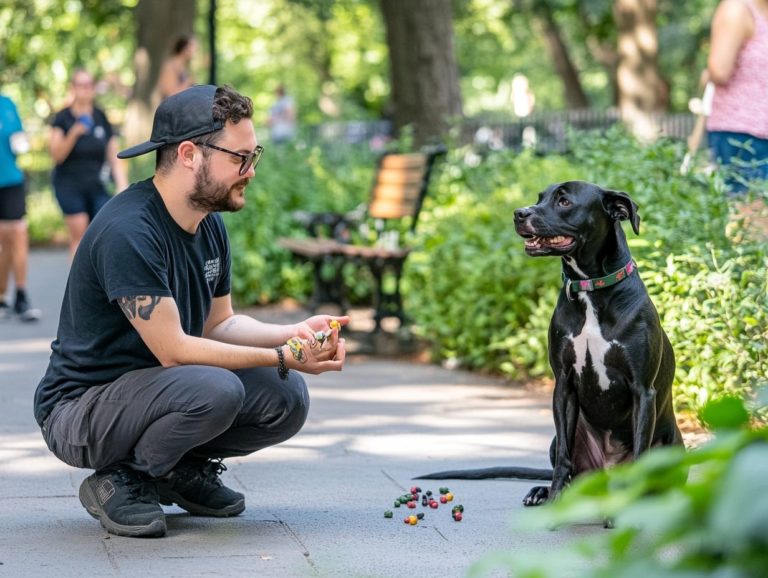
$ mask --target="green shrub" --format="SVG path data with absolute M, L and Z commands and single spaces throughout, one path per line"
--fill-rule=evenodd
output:
M 682 144 L 664 140 L 644 146 L 618 128 L 603 134 L 576 134 L 573 155 L 542 157 L 499 150 L 481 158 L 464 149 L 451 151 L 425 204 L 415 250 L 406 265 L 405 284 L 407 310 L 416 321 L 415 331 L 432 343 L 435 360 L 451 359 L 468 368 L 499 372 L 512 378 L 551 376 L 547 358 L 547 328 L 561 284 L 559 260 L 527 258 L 513 225 L 513 209 L 535 203 L 537 193 L 551 183 L 573 179 L 585 180 L 629 193 L 640 206 L 641 237 L 628 231 L 629 244 L 678 358 L 675 402 L 678 408 L 698 409 L 709 399 L 722 392 L 751 392 L 768 375 L 768 265 L 765 249 L 757 243 L 734 243 L 727 235 L 730 208 L 717 184 L 718 178 L 695 173 L 684 177 L 678 172 L 683 151 Z
M 49 186 L 48 188 L 31 192 L 27 196 L 27 218 L 30 242 L 33 245 L 47 245 L 66 241 L 66 232 L 62 214 Z
M 435 344 L 434 353 L 438 359 L 453 358 L 466 367 L 496 372 L 503 371 L 513 376 L 547 371 L 541 361 L 546 359 L 546 322 L 539 323 L 542 298 L 553 305 L 559 276 L 559 266 L 553 261 L 530 259 L 524 255 L 522 241 L 514 230 L 513 209 L 534 202 L 536 193 L 552 179 L 566 179 L 575 172 L 568 162 L 558 157 L 536 158 L 529 154 L 518 155 L 510 150 L 491 155 L 479 164 L 465 162 L 465 149 L 451 152 L 426 201 L 417 234 L 417 248 L 406 263 L 407 310 L 415 319 L 421 336 Z
M 693 245 L 687 254 L 668 255 L 664 264 L 646 275 L 646 280 L 676 353 L 677 368 L 676 372 L 675 401 L 678 408 L 699 409 L 710 399 L 724 393 L 745 395 L 768 381 L 768 253 L 761 247 L 754 245 L 739 245 L 718 249 Z
M 233 260 L 232 292 L 237 304 L 248 304 L 272 302 L 288 296 L 304 299 L 311 291 L 311 278 L 309 266 L 302 266 L 293 261 L 289 253 L 277 246 L 276 241 L 279 237 L 305 234 L 303 228 L 290 216 L 294 210 L 348 212 L 367 199 L 374 168 L 373 154 L 362 149 L 341 146 L 327 149 L 287 145 L 268 148 L 246 192 L 247 201 L 244 210 L 224 215 L 230 237 Z
M 469 576 L 482 577 L 501 567 L 517 578 L 556 578 L 566 575 L 576 578 L 627 578 L 642 577 L 695 578 L 709 576 L 764 577 L 768 562 L 768 495 L 765 491 L 765 481 L 768 476 L 768 428 L 765 423 L 749 428 L 750 414 L 739 397 L 724 397 L 712 401 L 703 409 L 706 422 L 716 433 L 715 439 L 689 453 L 681 448 L 654 449 L 633 463 L 595 472 L 577 479 L 555 502 L 525 513 L 519 528 L 554 528 L 568 524 L 598 523 L 607 519 L 614 520 L 614 530 L 601 530 L 585 539 L 580 539 L 547 555 L 496 553 L 478 562 L 470 569 Z M 768 388 L 758 405 L 764 409 L 768 401 Z

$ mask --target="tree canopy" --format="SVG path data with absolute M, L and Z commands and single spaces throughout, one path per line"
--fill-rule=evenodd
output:
M 389 115 L 392 95 L 385 22 L 377 0 L 264 0 L 256 3 L 243 0 L 217 0 L 217 82 L 231 84 L 254 98 L 257 125 L 266 118 L 276 84 L 283 83 L 297 100 L 301 123 L 316 123 L 329 119 L 371 119 Z M 458 67 L 463 113 L 468 116 L 511 116 L 511 79 L 522 73 L 530 80 L 537 110 L 558 110 L 568 107 L 579 89 L 587 105 L 600 109 L 616 104 L 617 31 L 614 0 L 452 0 L 455 56 Z M 45 119 L 65 101 L 67 76 L 74 66 L 86 66 L 102 80 L 102 102 L 119 121 L 136 84 L 134 57 L 137 46 L 136 10 L 140 0 L 6 0 L 0 8 L 0 78 L 3 92 L 15 99 L 25 119 Z M 674 0 L 642 0 L 653 5 L 658 43 L 658 73 L 666 92 L 665 105 L 668 110 L 685 110 L 688 99 L 698 93 L 697 79 L 706 59 L 709 22 L 717 0 L 697 0 L 681 3 Z M 202 41 L 195 65 L 198 78 L 207 82 L 207 20 L 210 1 L 190 0 L 196 8 L 195 32 Z M 567 66 L 557 60 L 565 55 L 570 63 L 570 79 Z

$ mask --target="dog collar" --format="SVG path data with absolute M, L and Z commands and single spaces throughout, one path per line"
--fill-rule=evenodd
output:
M 573 280 L 569 278 L 563 272 L 563 280 L 565 284 L 565 293 L 570 302 L 576 298 L 571 293 L 586 292 L 590 292 L 599 289 L 601 289 L 615 285 L 633 274 L 636 269 L 636 265 L 632 259 L 623 267 L 615 272 L 603 277 L 591 279 L 583 279 Z

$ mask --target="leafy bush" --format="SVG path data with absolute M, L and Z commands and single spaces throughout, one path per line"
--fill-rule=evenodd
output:
M 615 529 L 602 531 L 545 556 L 498 553 L 476 563 L 470 570 L 470 576 L 481 577 L 500 567 L 507 568 L 515 578 L 555 578 L 566 574 L 574 578 L 631 578 L 645 576 L 679 578 L 714 576 L 753 577 L 764 576 L 768 563 L 768 495 L 765 491 L 765 480 L 768 475 L 768 428 L 764 422 L 749 428 L 750 415 L 739 397 L 724 397 L 710 402 L 702 411 L 707 424 L 716 431 L 715 439 L 690 453 L 680 448 L 653 449 L 634 463 L 596 472 L 579 478 L 555 502 L 526 513 L 524 528 L 549 528 L 578 523 L 594 523 L 609 519 L 614 520 Z M 768 402 L 767 388 L 759 405 L 764 408 Z
M 677 381 L 674 390 L 676 407 L 698 408 L 723 392 L 745 395 L 768 382 L 768 253 L 758 245 L 739 245 L 718 249 L 693 245 L 687 254 L 668 255 L 664 264 L 647 276 L 646 282 L 652 290 L 655 303 L 675 349 L 677 365 Z
M 27 195 L 27 219 L 30 243 L 34 245 L 48 245 L 52 243 L 62 242 L 66 240 L 66 233 L 62 213 L 49 187 L 44 189 L 31 192 Z
M 332 149 L 311 148 L 307 149 L 300 146 L 286 145 L 268 149 L 246 193 L 247 201 L 244 210 L 224 215 L 230 237 L 233 259 L 232 291 L 237 303 L 244 304 L 272 302 L 286 296 L 302 298 L 309 294 L 311 287 L 310 268 L 295 263 L 288 252 L 278 247 L 275 241 L 282 236 L 293 236 L 305 234 L 302 228 L 291 216 L 292 211 L 350 211 L 367 199 L 374 166 L 373 155 L 365 149 L 340 146 Z
M 466 159 L 467 150 L 452 151 L 439 174 L 425 205 L 417 233 L 417 248 L 406 263 L 407 310 L 415 319 L 422 336 L 435 344 L 435 357 L 457 359 L 466 367 L 491 371 L 503 371 L 512 376 L 546 372 L 546 324 L 540 315 L 543 299 L 554 305 L 560 268 L 552 261 L 529 259 L 522 251 L 522 241 L 514 230 L 513 209 L 532 203 L 536 193 L 553 179 L 567 179 L 576 172 L 568 162 L 559 157 L 536 158 L 529 153 L 520 155 L 510 150 L 492 154 L 480 163 Z
M 466 367 L 502 373 L 512 378 L 551 376 L 547 358 L 547 328 L 561 284 L 559 260 L 525 257 L 521 239 L 514 233 L 513 210 L 534 203 L 538 192 L 551 183 L 573 179 L 589 180 L 606 187 L 628 192 L 640 206 L 641 237 L 628 233 L 630 246 L 677 354 L 676 406 L 696 409 L 721 392 L 748 392 L 764 381 L 768 371 L 768 263 L 764 247 L 755 243 L 735 243 L 726 235 L 729 225 L 729 207 L 713 176 L 679 174 L 682 144 L 664 140 L 644 146 L 618 128 L 603 134 L 575 134 L 572 155 L 543 157 L 500 150 L 480 158 L 465 150 L 453 151 L 442 170 L 426 203 L 419 231 L 417 249 L 408 260 L 406 270 L 407 309 L 416 320 L 416 331 L 432 343 L 435 360 L 451 359 Z

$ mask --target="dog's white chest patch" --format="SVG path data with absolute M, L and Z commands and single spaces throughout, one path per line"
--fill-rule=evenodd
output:
M 618 343 L 614 341 L 607 341 L 602 334 L 598 320 L 591 301 L 586 293 L 579 293 L 578 296 L 586 306 L 585 321 L 580 334 L 570 336 L 575 352 L 575 360 L 574 368 L 580 376 L 585 369 L 587 352 L 589 351 L 594 370 L 598 377 L 599 387 L 606 392 L 610 386 L 610 380 L 607 375 L 605 363 L 605 356 L 610 348 Z

